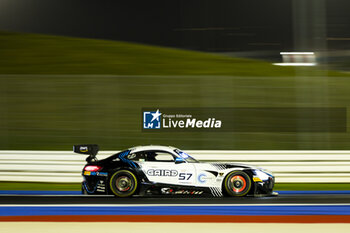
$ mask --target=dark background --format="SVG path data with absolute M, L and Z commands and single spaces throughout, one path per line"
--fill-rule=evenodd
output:
M 0 0 L 0 30 L 4 30 L 53 34 L 60 35 L 130 41 L 142 43 L 198 50 L 219 52 L 273 50 L 282 51 L 304 49 L 314 50 L 321 49 L 349 49 L 350 25 L 350 9 L 348 0 L 253 0 L 246 1 L 228 0 L 215 1 L 211 0 L 159 0 L 143 1 L 73 0 Z M 320 39 L 327 43 L 316 43 Z
M 299 0 L 195 1 L 165 0 L 159 1 L 21 0 L 0 0 L 0 148 L 7 150 L 70 150 L 73 144 L 97 143 L 105 150 L 126 148 L 136 145 L 155 144 L 172 145 L 186 149 L 279 149 L 315 149 L 319 150 L 350 149 L 350 134 L 341 132 L 310 132 L 303 123 L 298 125 L 296 132 L 208 132 L 180 132 L 148 133 L 142 132 L 140 110 L 147 106 L 156 109 L 179 107 L 201 108 L 212 107 L 242 107 L 246 108 L 267 107 L 287 108 L 294 107 L 348 107 L 350 100 L 350 85 L 349 72 L 342 72 L 350 67 L 349 2 L 344 0 Z M 317 67 L 295 67 L 275 66 L 270 62 L 239 58 L 248 54 L 263 54 L 262 59 L 271 54 L 281 60 L 280 51 L 315 51 Z M 204 51 L 228 53 L 234 57 L 212 54 L 123 43 L 114 40 L 120 40 Z M 111 39 L 111 41 L 79 39 L 70 36 Z M 328 122 L 314 120 L 315 124 L 328 127 Z M 271 122 L 271 126 L 285 122 L 286 118 L 280 117 L 279 122 Z M 69 37 L 46 36 L 41 34 L 65 35 Z M 29 35 L 20 32 L 41 33 Z M 259 115 L 253 119 L 260 123 Z M 6 33 L 7 30 L 20 33 Z

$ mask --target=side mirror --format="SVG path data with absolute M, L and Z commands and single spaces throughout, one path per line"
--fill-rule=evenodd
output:
M 185 163 L 185 160 L 183 158 L 177 157 L 175 160 L 175 164 Z

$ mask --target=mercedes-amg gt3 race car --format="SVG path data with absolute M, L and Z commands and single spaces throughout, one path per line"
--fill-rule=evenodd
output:
M 99 149 L 97 145 L 87 144 L 89 145 L 75 145 L 73 148 L 74 152 L 89 155 L 86 159 L 87 163 L 84 167 L 82 173 L 83 177 L 82 188 L 82 194 L 95 194 L 114 195 L 118 197 L 129 197 L 135 195 L 145 196 L 150 195 L 211 195 L 216 197 L 227 196 L 268 195 L 276 195 L 273 191 L 274 183 L 274 176 L 263 170 L 246 165 L 233 163 L 205 163 L 199 162 L 189 155 L 179 149 L 168 146 L 139 146 L 122 151 L 102 160 L 97 160 L 96 156 Z

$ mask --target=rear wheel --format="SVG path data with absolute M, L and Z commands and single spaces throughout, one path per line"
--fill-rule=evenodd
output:
M 110 188 L 114 195 L 118 197 L 129 197 L 133 195 L 136 191 L 138 187 L 138 182 L 136 177 L 131 171 L 127 170 L 120 170 L 115 172 L 112 176 L 110 180 Z
M 231 171 L 226 177 L 224 181 L 224 189 L 229 196 L 243 196 L 247 195 L 251 188 L 251 184 L 252 184 L 251 180 L 248 175 L 244 172 L 240 171 Z

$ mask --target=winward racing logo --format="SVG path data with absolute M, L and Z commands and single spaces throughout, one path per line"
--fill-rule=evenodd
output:
M 160 129 L 161 127 L 161 117 L 162 113 L 159 112 L 159 108 L 157 111 L 147 111 L 143 112 L 143 128 L 146 129 Z

